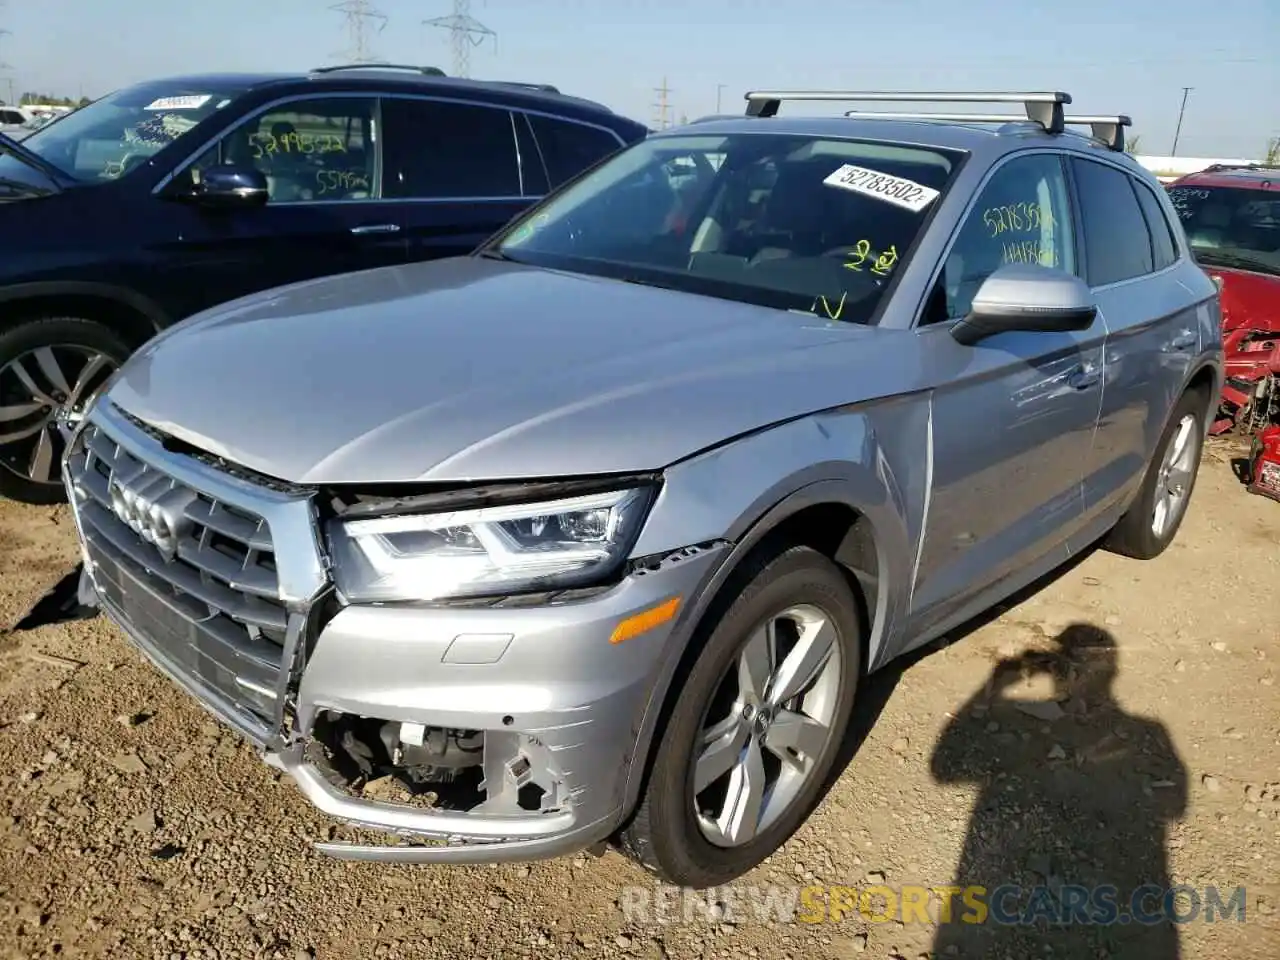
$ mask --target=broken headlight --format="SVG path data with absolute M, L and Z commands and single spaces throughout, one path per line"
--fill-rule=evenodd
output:
M 494 506 L 451 512 L 389 516 L 334 522 L 330 535 L 336 585 L 347 602 L 428 601 L 567 588 L 599 582 L 617 570 L 633 546 L 653 496 L 649 488 L 636 488 L 529 504 Z

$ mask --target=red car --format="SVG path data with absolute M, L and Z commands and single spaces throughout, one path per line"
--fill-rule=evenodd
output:
M 1195 258 L 1220 286 L 1226 360 L 1226 378 L 1219 417 L 1210 432 L 1223 433 L 1234 427 L 1253 437 L 1248 480 L 1251 490 L 1280 500 L 1280 167 L 1259 164 L 1243 166 L 1215 165 L 1169 184 L 1168 193 L 1178 212 Z

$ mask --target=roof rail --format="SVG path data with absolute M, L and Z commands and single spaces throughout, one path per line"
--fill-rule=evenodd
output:
M 553 85 L 548 84 L 511 81 L 489 81 L 497 84 L 559 95 L 561 91 Z
M 1248 163 L 1214 163 L 1196 173 L 1216 172 L 1226 170 L 1280 170 L 1280 164 L 1275 164 L 1267 162 L 1252 162 Z
M 1064 92 L 929 92 L 881 91 L 751 91 L 746 94 L 748 116 L 769 117 L 776 115 L 783 101 L 833 102 L 870 101 L 874 102 L 993 103 L 1022 103 L 1028 119 L 1038 122 L 1050 133 L 1061 133 L 1063 128 L 1063 105 L 1072 102 L 1070 95 Z
M 429 76 L 446 76 L 445 72 L 438 67 L 387 63 L 383 62 L 359 63 L 324 66 L 312 69 L 311 73 L 319 74 L 353 70 L 398 70 L 415 72 Z
M 961 123 L 1037 123 L 1038 121 L 1017 115 L 1007 114 L 887 112 L 846 111 L 844 116 L 868 119 L 933 120 Z M 1128 115 L 1102 116 L 1064 115 L 1061 120 L 1064 126 L 1090 126 L 1092 136 L 1114 151 L 1123 152 L 1125 143 L 1123 128 L 1133 125 Z

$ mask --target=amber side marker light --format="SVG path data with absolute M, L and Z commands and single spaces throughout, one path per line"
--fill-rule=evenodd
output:
M 674 618 L 681 602 L 681 598 L 677 596 L 639 613 L 620 621 L 611 634 L 609 642 L 613 644 L 619 644 L 642 634 Z

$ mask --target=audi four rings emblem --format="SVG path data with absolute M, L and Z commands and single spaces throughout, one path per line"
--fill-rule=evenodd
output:
M 186 508 L 198 499 L 195 493 L 182 487 L 175 486 L 171 479 L 160 474 L 143 470 L 131 476 L 120 479 L 113 478 L 109 488 L 111 507 L 115 516 L 148 543 L 152 544 L 167 561 L 176 557 L 180 541 L 195 525 L 185 514 Z

